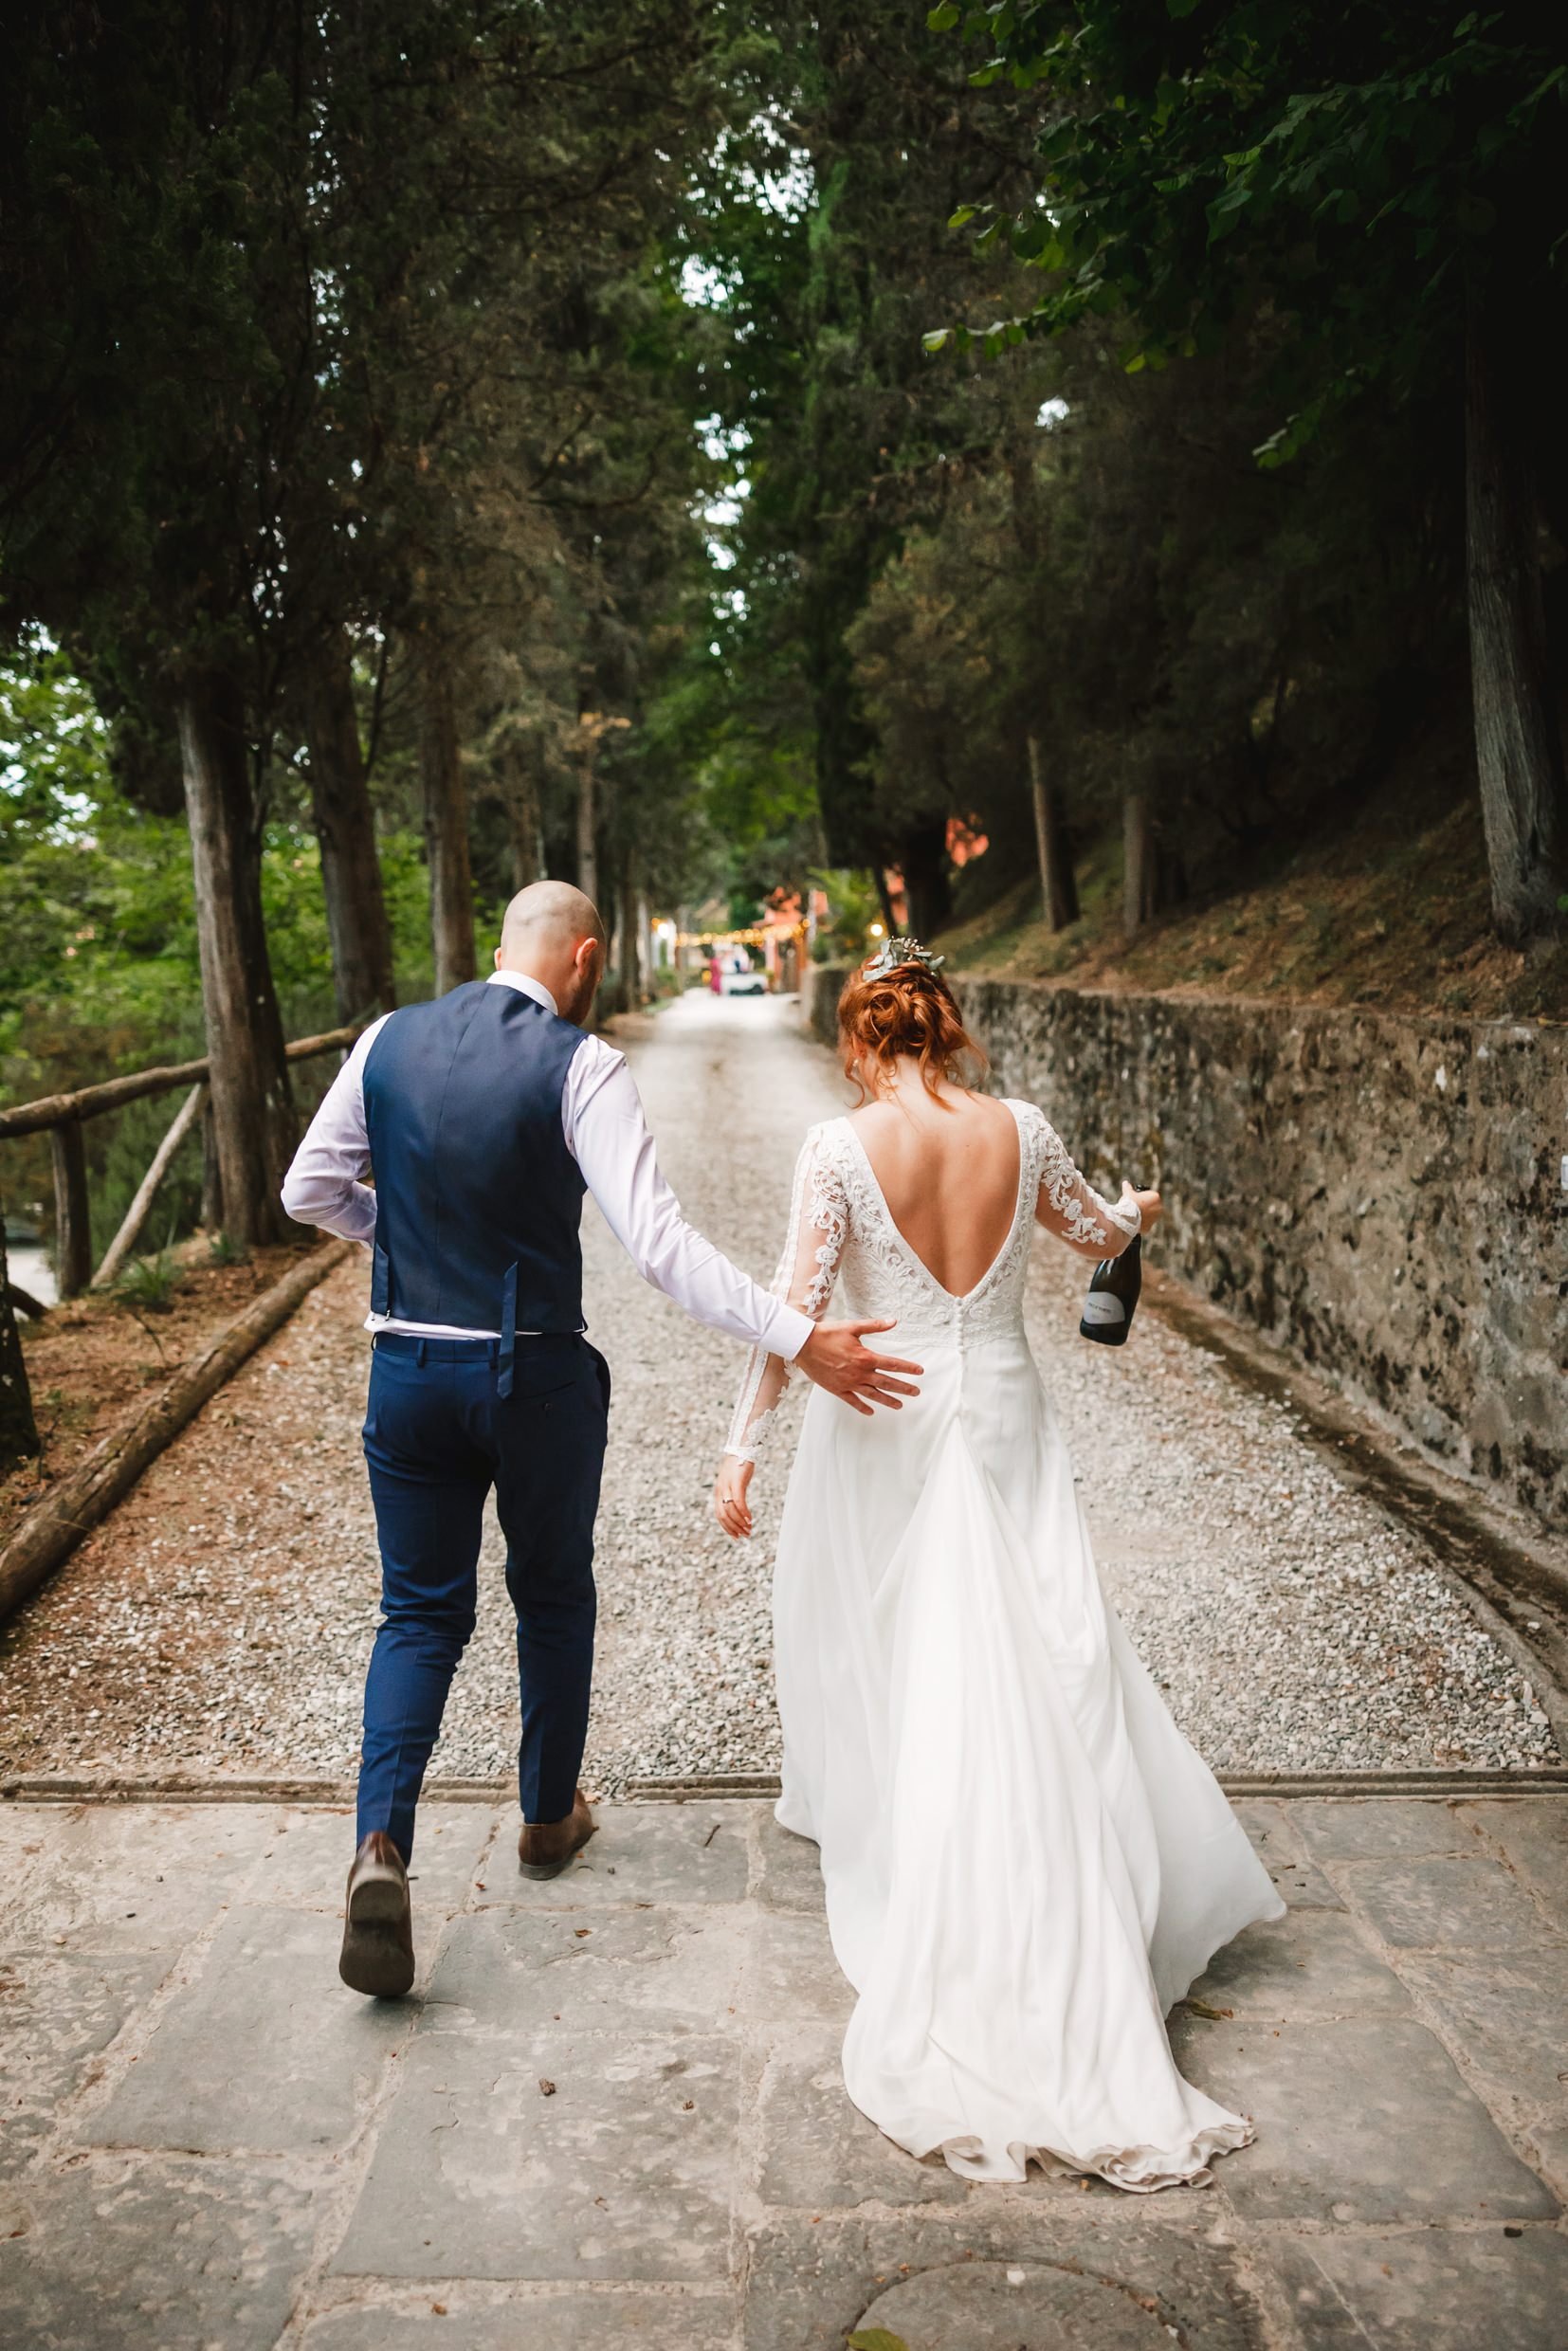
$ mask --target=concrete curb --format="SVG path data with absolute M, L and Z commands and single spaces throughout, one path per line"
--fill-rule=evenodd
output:
M 356 1784 L 351 1779 L 266 1777 L 170 1775 L 137 1777 L 41 1774 L 19 1774 L 0 1781 L 0 1802 L 128 1804 L 283 1804 L 329 1809 L 353 1807 Z M 1423 1798 L 1439 1801 L 1568 1794 L 1568 1766 L 1539 1769 L 1220 1774 L 1219 1784 L 1231 1800 L 1272 1797 Z M 633 1778 L 613 1797 L 593 1800 L 633 1804 L 775 1800 L 781 1791 L 778 1779 L 766 1775 L 714 1775 L 696 1777 Z M 421 1801 L 505 1804 L 515 1797 L 515 1782 L 508 1777 L 428 1779 Z

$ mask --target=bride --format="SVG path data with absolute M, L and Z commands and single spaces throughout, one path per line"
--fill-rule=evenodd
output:
M 1211 1774 L 1176 1727 L 1101 1591 L 1067 1449 L 1025 1338 L 1022 1301 L 1035 1222 L 1089 1260 L 1118 1253 L 1159 1214 L 1159 1195 L 1126 1186 L 1114 1208 L 1091 1190 L 1037 1107 L 983 1094 L 964 1080 L 982 1065 L 933 956 L 899 939 L 848 983 L 839 1011 L 846 1072 L 862 1086 L 863 1107 L 811 1129 L 797 1162 L 790 1231 L 775 1287 L 817 1317 L 840 1284 L 850 1314 L 897 1321 L 900 1348 L 924 1359 L 923 1385 L 902 1411 L 860 1418 L 813 1393 L 789 1483 L 775 1576 L 775 1663 L 785 1744 L 779 1822 L 819 1845 L 832 1947 L 858 1997 L 843 2050 L 848 2095 L 895 2142 L 974 2178 L 1020 2181 L 1031 2157 L 1144 2192 L 1203 2178 L 1210 2158 L 1248 2143 L 1251 2125 L 1188 2084 L 1175 2068 L 1162 2019 L 1224 1942 L 1284 1908 Z M 750 1535 L 754 1455 L 788 1378 L 788 1365 L 758 1352 L 750 1361 L 713 1502 L 731 1536 Z

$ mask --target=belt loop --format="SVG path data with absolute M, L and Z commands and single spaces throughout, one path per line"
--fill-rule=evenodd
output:
M 503 1280 L 501 1327 L 496 1395 L 502 1400 L 512 1394 L 516 1340 L 518 1267 L 515 1262 L 508 1269 Z
M 428 1350 L 426 1339 L 422 1338 L 418 1341 L 416 1352 L 416 1366 L 421 1369 L 426 1368 Z

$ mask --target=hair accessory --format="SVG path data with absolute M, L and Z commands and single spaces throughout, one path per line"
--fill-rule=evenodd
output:
M 875 978 L 884 976 L 903 965 L 918 964 L 934 973 L 939 970 L 945 960 L 944 957 L 932 955 L 921 943 L 910 937 L 888 939 L 873 959 L 862 968 L 863 978 Z

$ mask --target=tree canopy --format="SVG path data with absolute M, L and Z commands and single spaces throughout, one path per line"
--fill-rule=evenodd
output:
M 1568 888 L 1560 719 L 1568 507 L 1555 416 L 1568 221 L 1556 156 L 1568 92 L 1563 38 L 1534 12 L 1391 0 L 1292 9 L 1274 0 L 1045 0 L 983 7 L 626 0 L 541 10 L 520 0 L 340 0 L 301 16 L 238 0 L 91 10 L 31 0 L 14 11 L 0 111 L 0 683 L 6 743 L 0 829 L 12 918 L 0 949 L 0 1078 L 12 1096 L 211 1042 L 217 1061 L 207 1200 L 242 1242 L 280 1230 L 276 1177 L 299 1125 L 284 1031 L 354 1019 L 476 970 L 476 935 L 520 881 L 559 872 L 595 890 L 616 933 L 621 999 L 646 989 L 649 914 L 731 921 L 827 891 L 824 938 L 897 921 L 1051 972 L 1146 943 L 1312 861 L 1430 875 L 1403 897 L 1428 1000 L 1558 1009 Z

